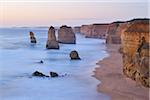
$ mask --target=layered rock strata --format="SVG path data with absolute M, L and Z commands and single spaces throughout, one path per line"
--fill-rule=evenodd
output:
M 149 19 L 137 19 L 139 20 L 134 20 L 127 22 L 131 24 L 127 27 L 127 28 L 121 35 L 122 48 L 123 62 L 123 71 L 126 76 L 136 81 L 146 87 L 150 87 L 150 80 L 149 71 L 150 73 L 149 66 L 150 68 L 149 61 L 149 52 L 150 52 L 149 48 L 150 44 L 149 37 Z

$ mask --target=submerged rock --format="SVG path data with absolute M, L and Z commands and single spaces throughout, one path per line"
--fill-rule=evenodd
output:
M 55 33 L 55 29 L 52 25 L 49 29 L 48 34 L 48 39 L 46 44 L 46 48 L 49 49 L 59 49 L 59 45 L 56 39 Z
M 74 51 L 71 51 L 70 56 L 71 60 L 80 60 L 80 58 L 78 53 L 75 49 Z
M 33 32 L 30 32 L 29 35 L 30 35 L 30 39 L 31 43 L 36 43 L 36 39 Z
M 33 74 L 32 72 L 32 76 L 43 77 L 50 77 L 48 76 L 47 76 L 41 72 L 37 71 L 36 70 Z
M 55 72 L 50 72 L 50 76 L 53 77 L 58 77 L 59 75 Z
M 58 40 L 60 43 L 71 44 L 75 44 L 76 42 L 76 38 L 75 33 L 74 33 L 72 28 L 65 25 L 63 27 L 62 25 L 58 31 Z

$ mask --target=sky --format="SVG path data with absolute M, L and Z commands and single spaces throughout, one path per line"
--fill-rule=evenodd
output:
M 148 0 L 0 0 L 0 27 L 9 27 L 16 26 L 20 27 L 27 26 L 48 26 L 52 25 L 55 26 L 67 25 L 76 26 L 85 24 L 102 23 L 110 23 L 114 21 L 124 21 L 129 20 L 135 18 L 149 18 L 150 16 L 148 13 L 149 8 L 148 8 L 150 1 Z

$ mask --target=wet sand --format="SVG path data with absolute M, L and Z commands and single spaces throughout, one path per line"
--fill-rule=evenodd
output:
M 109 57 L 106 58 L 101 61 L 100 61 L 96 64 L 100 66 L 96 68 L 94 72 L 95 73 L 94 77 L 95 77 L 102 82 L 97 86 L 97 91 L 104 93 L 111 97 L 112 100 L 149 100 L 149 89 L 144 87 L 127 77 L 123 75 L 122 68 L 123 68 L 122 61 L 122 56 L 118 51 L 120 45 L 107 45 L 107 50 L 109 54 Z

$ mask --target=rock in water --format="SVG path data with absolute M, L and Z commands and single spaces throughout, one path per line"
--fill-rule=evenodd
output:
M 55 33 L 55 29 L 52 25 L 49 29 L 48 34 L 48 39 L 46 44 L 46 48 L 49 49 L 59 49 L 59 45 L 56 39 Z
M 36 72 L 32 73 L 32 76 L 44 77 L 48 77 L 42 73 L 38 71 L 34 71 Z
M 70 56 L 71 60 L 80 60 L 80 58 L 78 52 L 74 50 L 75 51 L 71 51 Z
M 33 32 L 30 32 L 29 35 L 30 35 L 30 39 L 31 43 L 36 43 L 36 39 Z
M 59 75 L 55 72 L 50 72 L 50 76 L 53 77 L 58 77 Z
M 75 44 L 76 42 L 76 40 L 75 33 L 74 33 L 72 28 L 65 25 L 63 27 L 62 25 L 58 31 L 58 40 L 60 43 L 71 44 Z

